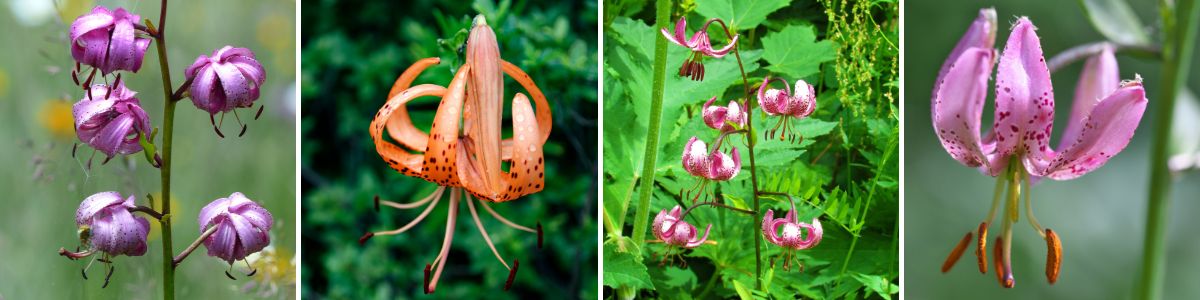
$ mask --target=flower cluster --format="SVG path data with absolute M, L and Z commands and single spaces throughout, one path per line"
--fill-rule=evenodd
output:
M 696 227 L 681 218 L 682 208 L 677 205 L 668 212 L 667 210 L 661 210 L 656 216 L 652 224 L 653 235 L 668 246 L 668 253 L 663 255 L 662 263 L 673 262 L 676 258 L 685 264 L 687 263 L 679 257 L 682 254 L 678 252 L 672 254 L 670 248 L 688 249 L 695 248 L 706 242 L 713 224 L 708 224 L 703 235 L 697 239 L 698 231 Z
M 135 73 L 140 69 L 147 49 L 152 41 L 159 43 L 161 59 L 166 60 L 162 34 L 148 20 L 145 25 L 137 24 L 142 18 L 121 8 L 112 10 L 98 5 L 91 12 L 78 17 L 70 28 L 70 50 L 75 63 L 71 79 L 86 93 L 72 108 L 77 138 L 85 144 L 106 155 L 105 162 L 118 155 L 128 155 L 145 151 L 147 160 L 155 167 L 170 166 L 156 151 L 153 142 L 156 130 L 152 125 L 135 92 L 126 87 L 119 72 Z M 135 196 L 123 197 L 117 192 L 101 192 L 85 198 L 76 212 L 76 223 L 79 229 L 80 247 L 73 251 L 61 248 L 58 253 L 73 260 L 93 256 L 107 266 L 106 285 L 113 272 L 113 258 L 120 256 L 140 256 L 146 253 L 150 223 L 145 217 L 133 214 L 138 211 L 166 224 L 170 221 L 169 208 L 158 209 L 135 205 Z M 210 113 L 227 112 L 239 107 L 250 107 L 259 96 L 259 90 L 265 79 L 265 71 L 249 49 L 226 46 L 214 52 L 212 57 L 201 56 L 186 72 L 186 81 L 178 91 L 164 91 L 169 105 L 184 98 L 184 90 L 188 90 L 196 106 Z M 205 207 L 198 219 L 202 234 L 196 242 L 177 256 L 164 258 L 171 268 L 177 265 L 202 243 L 212 256 L 218 257 L 231 264 L 261 250 L 270 243 L 269 231 L 274 221 L 269 212 L 240 193 L 235 193 L 229 197 L 218 199 Z M 170 276 L 164 275 L 164 280 L 173 280 Z M 84 66 L 91 67 L 90 71 L 84 72 Z M 171 125 L 165 129 L 170 136 Z M 164 75 L 164 85 L 170 84 Z M 83 276 L 88 278 L 85 266 Z
M 995 115 L 990 133 L 980 136 L 981 118 L 997 51 L 993 48 L 996 32 L 996 12 L 992 9 L 983 9 L 945 61 L 934 85 L 932 101 L 933 125 L 943 147 L 957 162 L 997 178 L 997 189 L 989 217 L 980 224 L 977 230 L 979 247 L 976 252 L 980 271 L 987 273 L 986 246 L 987 230 L 1001 201 L 1002 187 L 1008 191 L 1002 221 L 1003 237 L 998 238 L 993 260 L 1001 286 L 1014 287 L 1010 257 L 1012 223 L 1017 221 L 1019 200 L 1024 192 L 1029 222 L 1038 234 L 1046 240 L 1048 249 L 1046 275 L 1051 285 L 1057 280 L 1061 259 L 1061 242 L 1054 231 L 1042 228 L 1033 215 L 1028 191 L 1033 181 L 1044 177 L 1056 180 L 1074 179 L 1100 167 L 1129 143 L 1148 102 L 1139 75 L 1130 81 L 1120 81 L 1117 63 L 1111 47 L 1105 47 L 1087 62 L 1077 85 L 1069 122 L 1056 150 L 1049 145 L 1054 118 L 1054 97 L 1050 76 L 1035 28 L 1029 18 L 1021 17 L 1016 20 L 999 60 L 995 86 Z M 972 240 L 969 231 L 943 264 L 942 272 L 949 271 Z
M 712 45 L 708 32 L 709 26 L 714 22 L 719 22 L 724 28 L 724 23 L 718 19 L 713 19 L 708 21 L 696 32 L 689 39 L 686 34 L 687 22 L 685 18 L 681 17 L 676 24 L 673 32 L 665 28 L 661 29 L 661 33 L 669 41 L 675 44 L 689 49 L 691 53 L 689 57 L 685 59 L 679 70 L 679 76 L 684 76 L 697 81 L 702 81 L 705 74 L 705 69 L 702 62 L 704 57 L 720 58 L 729 53 L 737 45 L 738 35 L 735 34 L 730 37 L 730 42 L 725 46 L 718 49 Z

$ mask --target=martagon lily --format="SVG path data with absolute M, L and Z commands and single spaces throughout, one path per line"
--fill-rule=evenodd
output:
M 713 224 L 708 224 L 703 235 L 697 238 L 698 232 L 696 227 L 686 221 L 681 219 L 682 208 L 677 205 L 672 208 L 669 212 L 665 209 L 660 211 L 656 216 L 652 224 L 652 228 L 654 236 L 670 247 L 678 247 L 681 249 L 690 249 L 695 248 L 703 244 L 707 240 Z M 671 254 L 668 248 L 668 253 L 664 255 L 662 263 L 666 263 L 668 259 L 673 260 L 678 257 L 682 253 Z
M 823 236 L 823 228 L 818 218 L 813 218 L 811 223 L 799 222 L 797 212 L 793 203 L 790 211 L 782 218 L 774 218 L 774 211 L 769 208 L 764 216 L 762 224 L 763 233 L 766 240 L 785 249 L 782 257 L 784 270 L 789 270 L 792 261 L 796 259 L 795 251 L 809 249 L 819 244 Z M 803 266 L 797 262 L 798 267 L 803 271 Z M 772 258 L 772 265 L 774 265 L 774 258 Z M 806 229 L 808 234 L 803 234 Z
M 1057 281 L 1062 261 L 1062 245 L 1056 232 L 1041 226 L 1033 216 L 1030 193 L 1022 190 L 1022 183 L 1026 189 L 1042 177 L 1057 180 L 1074 179 L 1100 167 L 1129 143 L 1148 102 L 1139 75 L 1129 81 L 1119 81 L 1117 64 L 1112 49 L 1108 48 L 1087 61 L 1077 86 L 1070 120 L 1056 150 L 1049 146 L 1054 114 L 1054 98 L 1050 76 L 1035 28 L 1027 17 L 1017 18 L 999 61 L 995 89 L 996 98 L 994 123 L 989 133 L 980 136 L 981 117 L 996 52 L 993 48 L 996 26 L 994 9 L 983 9 L 946 60 L 935 83 L 932 100 L 932 113 L 934 128 L 943 146 L 954 159 L 966 166 L 979 169 L 982 173 L 998 178 L 990 212 L 977 229 L 977 255 L 979 271 L 987 272 L 986 244 L 987 230 L 1001 203 L 1001 194 L 1007 190 L 1002 217 L 1002 236 L 997 238 L 993 262 L 1000 285 L 1009 289 L 1014 286 L 1011 262 L 1012 225 L 1018 220 L 1020 196 L 1024 195 L 1027 220 L 1047 244 L 1046 277 L 1051 284 Z M 948 272 L 972 241 L 972 231 L 968 233 L 956 246 L 942 267 L 942 272 Z
M 698 81 L 702 81 L 705 74 L 705 69 L 702 61 L 705 57 L 720 58 L 727 54 L 736 46 L 738 38 L 736 34 L 731 36 L 729 44 L 718 49 L 713 47 L 708 32 L 709 27 L 713 22 L 718 22 L 727 30 L 723 22 L 719 19 L 712 19 L 704 23 L 704 25 L 689 38 L 686 34 L 687 22 L 685 18 L 681 17 L 676 24 L 673 31 L 663 28 L 661 30 L 662 35 L 669 41 L 677 45 L 682 46 L 691 50 L 690 56 L 686 58 L 679 69 L 679 76 L 683 76 Z
M 516 259 L 511 266 L 497 252 L 476 211 L 476 202 L 501 222 L 512 228 L 538 234 L 538 247 L 541 247 L 542 233 L 540 224 L 534 229 L 518 225 L 499 215 L 486 203 L 505 202 L 541 191 L 544 187 L 544 167 L 543 146 L 551 131 L 551 110 L 543 94 L 530 77 L 518 67 L 501 59 L 495 34 L 481 15 L 474 19 L 466 47 L 466 60 L 447 87 L 430 84 L 411 86 L 414 79 L 427 68 L 441 62 L 437 57 L 419 60 L 398 77 L 387 100 L 371 122 L 370 132 L 380 156 L 394 169 L 405 175 L 421 178 L 439 186 L 431 195 L 413 203 L 398 203 L 375 198 L 376 209 L 381 204 L 401 209 L 411 209 L 429 204 L 417 218 L 399 229 L 367 233 L 360 240 L 361 244 L 373 236 L 400 234 L 416 225 L 432 211 L 446 190 L 451 191 L 445 237 L 438 255 L 425 269 L 424 292 L 434 292 L 449 255 L 449 249 L 459 211 L 459 201 L 465 200 L 473 218 L 485 241 L 497 258 L 510 271 L 504 290 L 511 286 L 519 264 Z M 405 106 L 411 100 L 425 96 L 439 97 L 440 101 L 430 132 L 426 133 L 414 127 Z M 503 74 L 508 74 L 526 89 L 537 105 L 536 114 L 526 94 L 517 93 L 512 102 L 512 138 L 501 140 L 503 109 Z M 384 139 L 384 130 L 399 146 Z M 502 162 L 508 162 L 508 173 L 502 170 Z

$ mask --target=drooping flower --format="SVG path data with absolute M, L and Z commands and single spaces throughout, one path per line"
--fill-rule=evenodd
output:
M 117 192 L 101 192 L 89 196 L 82 202 L 77 210 L 75 218 L 81 245 L 84 249 L 73 252 L 63 248 L 58 249 L 59 254 L 73 260 L 99 254 L 95 261 L 99 261 L 107 267 L 104 286 L 107 286 L 115 267 L 113 267 L 113 258 L 120 255 L 133 256 L 139 256 L 144 255 L 147 249 L 147 238 L 149 231 L 149 222 L 143 217 L 133 215 L 131 209 L 136 208 L 133 195 L 127 198 L 123 197 Z M 82 275 L 86 279 L 89 265 L 82 270 Z
M 122 7 L 112 11 L 102 6 L 97 6 L 90 13 L 79 16 L 72 24 L 70 32 L 72 58 L 80 63 L 91 66 L 99 70 L 102 76 L 120 70 L 136 72 L 140 69 L 144 56 L 150 42 L 150 37 L 140 34 L 136 26 L 141 20 L 141 16 L 127 12 Z
M 786 80 L 779 78 L 774 78 L 783 85 L 785 89 L 774 89 L 768 88 L 773 79 L 768 76 L 764 80 L 757 92 L 757 98 L 759 105 L 764 112 L 770 116 L 782 116 L 776 126 L 766 132 L 767 138 L 772 139 L 778 132 L 780 139 L 789 138 L 802 141 L 803 137 L 792 131 L 790 123 L 792 119 L 801 119 L 806 118 L 814 112 L 817 104 L 815 91 L 814 87 L 803 80 L 796 81 L 794 90 L 790 88 Z
M 273 220 L 272 216 L 268 211 L 239 192 L 235 192 L 226 198 L 219 198 L 208 204 L 202 209 L 198 219 L 201 233 L 211 230 L 215 230 L 203 242 L 209 255 L 220 258 L 231 264 L 235 261 L 244 259 L 248 255 L 260 251 L 270 243 L 269 231 L 272 226 Z
M 993 260 L 1001 286 L 1014 286 L 1010 259 L 1011 227 L 1017 221 L 1019 200 L 1022 195 L 1021 183 L 1027 188 L 1024 192 L 1029 223 L 1046 240 L 1048 249 L 1046 275 L 1051 285 L 1056 281 L 1061 263 L 1061 242 L 1054 231 L 1042 227 L 1033 216 L 1029 191 L 1033 180 L 1044 177 L 1056 180 L 1074 179 L 1100 167 L 1128 144 L 1144 112 L 1147 101 L 1140 76 L 1131 81 L 1119 81 L 1117 63 L 1110 47 L 1106 47 L 1086 64 L 1077 87 L 1071 117 L 1057 150 L 1049 146 L 1054 114 L 1054 100 L 1050 76 L 1034 26 L 1025 16 L 1016 21 L 999 61 L 995 87 L 996 103 L 994 123 L 990 132 L 980 137 L 981 117 L 994 56 L 995 10 L 984 9 L 948 58 L 936 82 L 932 102 L 934 128 L 943 146 L 952 157 L 964 165 L 975 168 L 988 175 L 997 177 L 997 189 L 989 217 L 977 228 L 979 246 L 976 252 L 980 271 L 987 273 L 986 242 L 987 229 L 1000 204 L 1002 191 L 1008 190 L 1002 221 L 1003 238 L 999 238 Z M 972 233 L 968 232 L 943 264 L 942 271 L 947 272 L 962 254 L 971 241 Z
M 726 107 L 712 105 L 718 97 L 714 96 L 703 104 L 702 109 L 703 120 L 708 127 L 719 130 L 723 132 L 730 132 L 745 126 L 748 118 L 747 113 L 737 101 L 730 101 Z
M 738 35 L 734 34 L 730 39 L 730 43 L 723 47 L 718 49 L 713 47 L 708 32 L 709 26 L 714 22 L 721 22 L 722 26 L 724 23 L 718 19 L 712 19 L 708 21 L 697 31 L 689 39 L 686 34 L 687 22 L 685 18 L 681 17 L 675 26 L 673 31 L 663 28 L 661 30 L 662 35 L 669 41 L 675 44 L 690 49 L 691 53 L 680 68 L 679 76 L 685 76 L 698 81 L 703 79 L 705 72 L 702 60 L 705 56 L 715 58 L 721 58 L 733 49 L 737 43 Z
M 697 228 L 686 221 L 680 219 L 680 215 L 682 211 L 681 207 L 677 205 L 668 212 L 667 210 L 661 210 L 656 216 L 652 224 L 654 236 L 669 245 L 687 248 L 694 248 L 700 246 L 707 240 L 712 224 L 707 226 L 703 236 L 697 238 L 698 233 Z
M 774 218 L 774 212 L 770 208 L 764 216 L 762 223 L 762 229 L 765 239 L 771 243 L 785 248 L 785 252 L 782 254 L 783 266 L 785 270 L 789 269 L 792 262 L 795 258 L 795 251 L 809 249 L 819 244 L 823 236 L 823 230 L 820 222 L 818 218 L 813 218 L 811 223 L 806 223 L 798 221 L 796 211 L 794 207 L 782 218 Z M 807 229 L 807 236 L 803 233 Z M 798 262 L 796 266 L 802 266 Z
M 142 148 L 138 141 L 142 134 L 150 133 L 151 127 L 148 115 L 140 106 L 139 100 L 135 97 L 137 93 L 127 89 L 123 84 L 119 83 L 114 87 L 100 84 L 91 85 L 86 96 L 73 105 L 72 112 L 74 116 L 76 134 L 80 141 L 106 154 L 108 158 L 118 155 L 126 155 L 140 152 Z
M 720 151 L 716 150 L 709 152 L 704 142 L 700 140 L 696 137 L 692 137 L 686 144 L 682 157 L 683 168 L 691 175 L 717 181 L 723 181 L 728 180 L 735 176 L 739 173 L 741 166 L 741 161 L 737 148 L 733 148 L 728 155 Z
M 185 71 L 186 80 L 192 81 L 188 91 L 193 104 L 198 108 L 207 112 L 212 116 L 218 113 L 226 113 L 238 108 L 250 108 L 260 95 L 260 89 L 266 78 L 265 68 L 255 59 L 255 55 L 250 49 L 225 46 L 214 51 L 211 56 L 200 55 Z M 214 129 L 222 136 L 218 126 L 214 120 Z M 241 124 L 243 135 L 245 131 L 245 124 Z M 261 106 L 258 113 L 261 114 Z M 242 122 L 238 116 L 238 122 Z
M 425 269 L 424 293 L 431 293 L 435 291 L 449 256 L 449 247 L 454 237 L 454 225 L 459 215 L 459 201 L 467 202 L 471 215 L 486 243 L 501 263 L 510 272 L 503 290 L 510 289 L 519 268 L 519 260 L 513 260 L 511 266 L 496 250 L 475 209 L 477 204 L 508 227 L 537 234 L 538 248 L 542 246 L 542 229 L 539 223 L 535 229 L 519 225 L 503 217 L 490 207 L 489 203 L 512 201 L 542 191 L 546 182 L 543 146 L 549 137 L 552 126 L 551 107 L 531 76 L 515 65 L 501 59 L 495 34 L 481 14 L 474 19 L 465 49 L 466 60 L 446 87 L 434 84 L 411 85 L 415 78 L 428 67 L 440 63 L 440 58 L 434 57 L 418 60 L 396 79 L 386 101 L 374 117 L 369 130 L 378 153 L 389 166 L 403 174 L 425 180 L 439 185 L 433 193 L 414 203 L 399 203 L 375 198 L 375 207 L 382 205 L 402 209 L 425 207 L 424 212 L 404 226 L 394 230 L 365 233 L 359 240 L 360 245 L 375 236 L 401 234 L 420 223 L 449 191 L 449 209 L 445 236 L 437 256 Z M 416 128 L 409 116 L 407 103 L 416 98 L 429 96 L 440 98 L 436 115 L 428 132 Z M 529 93 L 516 93 L 511 102 L 512 138 L 502 139 L 505 73 L 520 84 Z M 502 167 L 502 162 L 508 162 L 507 172 Z M 385 132 L 391 139 L 385 139 Z

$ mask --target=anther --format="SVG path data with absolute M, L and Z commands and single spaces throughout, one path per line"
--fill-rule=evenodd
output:
M 514 259 L 514 263 L 512 269 L 511 269 L 507 279 L 503 290 L 505 291 L 509 290 L 512 284 L 519 266 L 519 260 L 515 259 Z
M 1005 288 L 1014 288 L 1014 282 L 1013 275 L 1011 271 L 1010 265 L 1005 257 L 1003 242 L 1003 238 L 999 236 L 996 240 L 996 246 L 993 260 L 995 265 L 998 282 Z
M 430 287 L 429 283 L 430 279 L 431 264 L 427 264 L 424 270 L 423 288 L 425 294 L 431 294 L 433 291 Z
M 365 244 L 365 242 L 369 239 L 374 236 L 374 233 L 372 232 L 368 232 L 358 239 L 360 246 Z
M 970 242 L 972 237 L 972 233 L 968 232 L 960 241 L 955 247 L 942 265 L 941 272 L 945 273 L 949 271 L 959 259 L 963 253 Z
M 215 126 L 213 127 L 216 133 L 220 138 L 224 138 L 225 137 L 218 127 Z
M 231 275 L 227 269 L 224 273 L 229 279 L 237 281 L 236 280 L 236 278 Z
M 243 123 L 242 128 L 238 136 L 239 138 L 243 136 L 246 132 L 248 128 L 248 127 L 245 123 L 244 125 Z
M 260 107 L 257 111 L 256 116 L 255 114 L 254 120 L 258 120 L 262 114 L 265 107 L 265 105 L 260 105 Z
M 537 245 L 539 249 L 541 249 L 543 244 L 543 233 L 542 226 L 539 221 L 537 224 Z
M 988 222 L 982 222 L 979 226 L 977 231 L 978 239 L 978 246 L 976 252 L 978 266 L 981 274 L 987 274 L 987 261 L 986 242 L 988 226 Z
M 72 151 L 71 154 L 72 158 L 74 158 L 76 157 L 76 153 L 78 144 L 77 143 L 73 143 Z
M 247 277 L 252 276 L 254 276 L 257 272 L 257 268 L 254 268 L 256 269 L 252 269 L 248 274 L 246 274 Z
M 85 269 L 81 269 L 81 273 L 84 280 L 88 280 L 88 277 L 86 273 L 87 270 Z
M 381 211 L 380 210 L 380 197 L 377 195 L 375 195 L 374 198 L 374 210 L 377 212 Z
M 107 156 L 105 160 L 101 163 L 101 165 L 105 165 L 115 156 Z
M 72 70 L 71 75 L 71 77 L 76 85 L 79 86 L 81 85 L 79 80 L 78 77 L 78 70 Z
M 1046 273 L 1047 278 L 1050 284 L 1054 284 L 1057 280 L 1061 268 L 1062 258 L 1062 249 L 1061 242 L 1056 233 L 1050 229 L 1045 229 L 1048 250 L 1047 254 Z
M 105 278 L 105 281 L 103 285 L 102 284 L 102 289 L 105 288 L 106 288 L 110 281 L 111 277 L 115 270 L 115 266 L 110 266 L 109 270 Z

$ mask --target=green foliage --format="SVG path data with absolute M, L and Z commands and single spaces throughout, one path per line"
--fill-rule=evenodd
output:
M 483 15 L 496 34 L 502 58 L 524 69 L 545 94 L 553 112 L 553 129 L 545 147 L 547 184 L 543 191 L 515 201 L 490 205 L 515 223 L 531 227 L 539 221 L 545 230 L 543 249 L 536 248 L 536 235 L 507 228 L 486 213 L 479 214 L 499 253 L 509 261 L 520 260 L 520 267 L 510 293 L 499 293 L 508 273 L 484 242 L 465 207 L 461 207 L 455 236 L 436 296 L 452 298 L 482 298 L 553 297 L 596 298 L 597 224 L 595 219 L 597 107 L 596 3 L 579 1 L 476 1 L 465 3 L 414 1 L 337 2 L 305 0 L 302 31 L 303 57 L 303 196 L 303 297 L 346 299 L 388 299 L 421 297 L 422 269 L 435 258 L 444 234 L 447 213 L 445 199 L 419 224 L 401 235 L 375 237 L 361 247 L 356 240 L 365 232 L 397 228 L 414 219 L 420 211 L 373 210 L 373 196 L 405 203 L 424 197 L 434 189 L 433 184 L 395 172 L 380 158 L 368 133 L 368 125 L 384 101 L 395 79 L 414 61 L 428 57 L 442 57 L 442 64 L 424 71 L 415 82 L 446 85 L 462 61 L 460 50 L 473 16 Z M 419 98 L 409 107 L 416 127 L 428 130 L 436 103 L 434 98 Z M 514 80 L 505 79 L 506 105 L 516 92 L 525 92 Z
M 1125 45 L 1145 45 L 1150 43 L 1149 35 L 1144 31 L 1142 23 L 1127 2 L 1123 0 L 1081 0 L 1079 1 L 1094 27 L 1112 42 Z
M 795 298 L 890 297 L 898 292 L 897 247 L 899 130 L 892 97 L 897 91 L 898 3 L 871 2 L 863 9 L 845 8 L 862 15 L 846 18 L 838 7 L 831 16 L 808 3 L 777 1 L 696 0 L 691 14 L 692 1 L 675 4 L 695 32 L 708 17 L 720 16 L 739 30 L 739 52 L 749 82 L 744 82 L 734 53 L 719 59 L 705 58 L 706 78 L 700 83 L 674 74 L 690 51 L 674 45 L 668 48 L 666 90 L 654 183 L 639 182 L 648 119 L 654 42 L 663 35 L 645 21 L 653 6 L 606 11 L 604 81 L 605 137 L 604 141 L 605 293 L 616 296 L 635 295 L 676 299 L 737 298 Z M 679 192 L 693 188 L 698 181 L 683 170 L 680 162 L 685 142 L 693 136 L 712 143 L 720 133 L 705 126 L 701 117 L 701 104 L 715 96 L 719 105 L 745 97 L 742 89 L 748 84 L 752 94 L 765 76 L 786 78 L 790 84 L 801 77 L 817 87 L 818 109 L 810 118 L 791 121 L 791 128 L 805 139 L 795 142 L 767 138 L 763 135 L 781 120 L 752 110 L 754 133 L 729 135 L 725 146 L 740 148 L 743 170 L 732 180 L 718 184 L 713 190 L 725 205 L 753 210 L 750 172 L 757 172 L 760 191 L 791 194 L 801 219 L 822 218 L 826 235 L 818 247 L 796 253 L 805 270 L 784 270 L 779 262 L 770 267 L 771 257 L 782 255 L 782 248 L 765 243 L 762 254 L 763 274 L 756 277 L 755 235 L 763 234 L 755 225 L 755 217 L 707 206 L 693 210 L 685 219 L 699 228 L 713 224 L 708 244 L 682 253 L 688 268 L 662 264 L 667 249 L 660 241 L 649 241 L 644 245 L 629 245 L 636 203 L 633 199 L 640 184 L 654 184 L 649 210 L 653 214 L 676 205 L 692 205 Z M 791 208 L 786 197 L 762 196 L 760 216 L 768 208 L 780 214 Z M 728 42 L 724 31 L 709 29 L 716 46 Z M 755 144 L 756 169 L 750 169 L 747 144 Z M 626 279 L 649 277 L 650 284 L 635 280 L 607 280 L 608 275 Z M 610 267 L 609 259 L 619 259 L 619 266 Z M 844 34 L 837 36 L 829 34 L 835 28 Z M 865 72 L 851 77 L 849 71 Z

